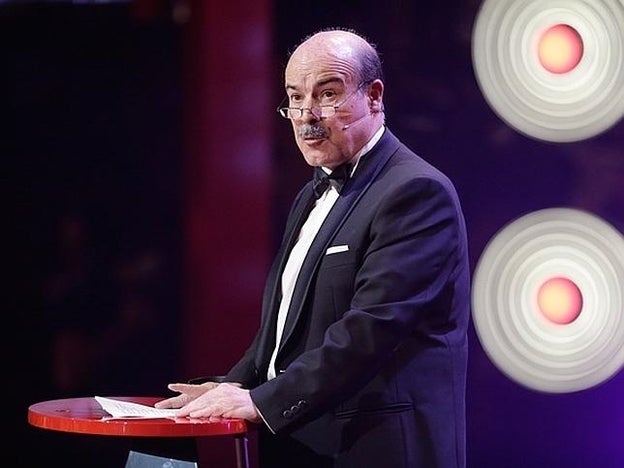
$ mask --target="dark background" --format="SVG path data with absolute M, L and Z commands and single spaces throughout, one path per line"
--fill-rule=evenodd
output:
M 182 276 L 185 236 L 183 224 L 185 139 L 184 123 L 186 70 L 182 62 L 188 51 L 183 2 L 109 2 L 105 3 L 31 2 L 0 3 L 0 35 L 5 78 L 3 108 L 8 115 L 1 149 L 8 169 L 2 180 L 9 191 L 5 247 L 8 254 L 5 347 L 12 437 L 26 448 L 15 452 L 18 466 L 41 466 L 53 459 L 77 460 L 96 457 L 101 466 L 113 466 L 128 447 L 118 441 L 46 433 L 27 426 L 26 407 L 34 401 L 72 396 L 162 394 L 167 382 L 185 379 L 183 343 L 186 338 L 180 317 L 184 314 Z M 453 178 L 463 202 L 470 240 L 471 262 L 474 267 L 488 240 L 507 223 L 534 210 L 562 206 L 588 210 L 624 232 L 624 127 L 622 123 L 584 142 L 556 144 L 533 140 L 506 126 L 487 105 L 478 88 L 471 65 L 470 36 L 479 1 L 450 0 L 434 2 L 300 1 L 274 0 L 269 11 L 276 85 L 269 91 L 276 105 L 281 98 L 281 70 L 287 51 L 305 35 L 326 26 L 353 26 L 377 44 L 385 64 L 387 124 L 398 137 Z M 568 394 L 544 394 L 520 386 L 506 378 L 488 359 L 471 329 L 468 398 L 468 459 L 470 468 L 624 467 L 624 376 L 622 372 L 595 388 Z M 293 142 L 289 124 L 274 114 L 236 107 L 221 112 L 240 112 L 241 132 L 252 121 L 276 120 L 272 138 L 271 249 L 276 246 L 292 196 L 310 174 Z M 81 372 L 67 376 L 61 365 L 69 362 Z

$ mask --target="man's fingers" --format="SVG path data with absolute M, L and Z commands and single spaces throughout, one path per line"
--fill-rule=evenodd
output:
M 205 383 L 201 385 L 181 383 L 173 383 L 168 385 L 169 390 L 180 393 L 179 395 L 159 401 L 155 405 L 156 408 L 170 409 L 172 408 L 176 409 L 184 406 L 209 390 L 210 390 L 219 384 L 210 382 L 212 383 Z
M 155 403 L 153 407 L 161 409 L 166 409 L 175 408 L 174 403 L 174 402 L 170 401 L 174 399 L 173 398 L 169 398 L 169 399 L 162 400 Z
M 170 390 L 189 395 L 198 396 L 218 386 L 218 383 L 212 382 L 208 382 L 200 385 L 196 384 L 176 383 L 169 384 L 168 387 Z
M 156 402 L 154 406 L 157 408 L 169 409 L 174 408 L 180 408 L 192 400 L 188 395 L 180 395 Z
M 170 390 L 181 393 L 190 393 L 192 392 L 194 388 L 198 387 L 197 385 L 181 383 L 171 383 L 166 387 Z

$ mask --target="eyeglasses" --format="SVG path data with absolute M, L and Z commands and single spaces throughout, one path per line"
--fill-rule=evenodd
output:
M 358 85 L 357 89 L 338 104 L 332 105 L 320 105 L 313 107 L 304 107 L 300 108 L 294 107 L 282 107 L 282 105 L 289 96 L 285 96 L 276 111 L 283 117 L 287 119 L 299 119 L 303 117 L 304 111 L 309 110 L 317 119 L 323 119 L 331 117 L 335 115 L 338 109 L 351 99 L 356 94 L 361 90 L 360 89 L 371 82 L 363 82 Z

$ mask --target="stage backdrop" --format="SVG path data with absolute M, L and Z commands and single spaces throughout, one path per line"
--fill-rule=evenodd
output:
M 512 280 L 476 299 L 481 315 L 518 312 L 510 318 L 548 336 L 537 344 L 544 362 L 550 363 L 549 332 L 581 327 L 591 309 L 612 347 L 612 361 L 622 358 L 621 347 L 612 344 L 622 327 L 621 235 L 624 231 L 624 123 L 617 117 L 622 64 L 621 0 L 571 0 L 554 18 L 547 0 L 532 2 L 528 12 L 519 1 L 486 2 L 504 6 L 474 39 L 484 2 L 469 0 L 362 2 L 350 1 L 197 2 L 143 0 L 134 2 L 8 2 L 0 5 L 3 56 L 10 64 L 5 104 L 10 116 L 4 153 L 8 154 L 9 294 L 7 309 L 20 358 L 10 360 L 13 402 L 15 434 L 34 450 L 9 454 L 26 465 L 50 460 L 50 452 L 70 466 L 82 466 L 83 457 L 95 454 L 104 467 L 124 456 L 123 447 L 33 432 L 25 423 L 25 406 L 36 400 L 93 394 L 165 394 L 166 382 L 226 371 L 247 345 L 257 325 L 263 281 L 294 194 L 311 175 L 293 141 L 291 126 L 274 112 L 283 95 L 282 74 L 288 50 L 304 36 L 324 27 L 354 27 L 379 45 L 386 72 L 386 119 L 395 134 L 454 179 L 467 219 L 473 273 L 480 273 L 484 256 L 496 238 L 511 246 L 514 238 L 504 238 L 506 228 L 545 211 L 549 222 L 574 211 L 572 234 L 548 245 L 563 245 L 566 256 L 580 245 L 585 253 L 570 260 L 568 291 L 577 291 L 584 300 L 579 316 L 555 327 L 531 294 L 547 279 L 539 268 L 518 267 L 527 279 L 514 291 Z M 592 379 L 597 364 L 590 358 L 589 376 L 572 390 L 548 387 L 554 379 L 517 378 L 510 363 L 497 360 L 500 350 L 487 344 L 472 322 L 468 382 L 468 464 L 469 468 L 624 467 L 624 373 L 619 368 L 605 379 Z M 545 54 L 551 38 L 565 38 L 567 62 L 555 63 Z M 597 249 L 586 247 L 603 222 L 616 234 Z M 493 293 L 519 307 L 503 311 L 487 307 Z M 550 37 L 534 35 L 554 21 L 570 27 L 550 30 Z M 600 254 L 600 261 L 581 263 L 589 251 Z M 525 348 L 521 338 L 501 342 Z M 554 378 L 571 370 L 555 366 Z M 600 334 L 589 348 L 600 347 Z

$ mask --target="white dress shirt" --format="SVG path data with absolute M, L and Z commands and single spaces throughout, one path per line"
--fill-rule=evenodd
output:
M 277 322 L 275 347 L 269 365 L 267 375 L 269 380 L 276 377 L 275 361 L 296 281 L 302 265 L 309 248 L 325 219 L 338 198 L 340 194 L 331 183 L 329 187 L 325 192 L 316 202 L 307 219 L 301 229 L 297 240 L 290 253 L 281 278 L 282 297 L 279 308 Z M 351 171 L 351 175 L 355 172 L 361 156 L 367 153 L 377 142 L 381 137 L 385 127 L 381 126 L 371 139 L 354 157 L 355 163 Z M 326 172 L 331 173 L 329 169 L 323 168 Z

